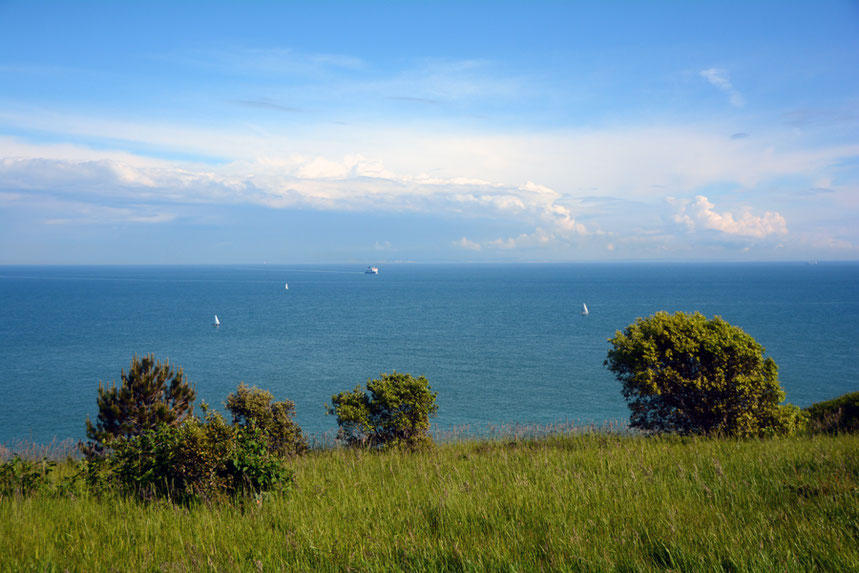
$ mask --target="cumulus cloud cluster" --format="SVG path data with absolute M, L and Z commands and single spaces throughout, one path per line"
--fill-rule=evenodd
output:
M 122 151 L 103 151 L 81 146 L 26 143 L 10 137 L 0 137 L 0 204 L 21 205 L 51 198 L 51 204 L 66 203 L 58 212 L 46 212 L 40 222 L 94 224 L 107 221 L 152 224 L 175 222 L 183 205 L 255 205 L 275 209 L 308 209 L 345 212 L 416 213 L 459 220 L 465 232 L 439 239 L 447 246 L 474 253 L 550 250 L 573 252 L 584 243 L 603 252 L 623 253 L 631 245 L 668 245 L 678 222 L 687 234 L 717 233 L 756 242 L 787 235 L 791 215 L 772 202 L 773 194 L 748 194 L 748 201 L 726 201 L 705 191 L 711 185 L 732 185 L 737 192 L 793 178 L 804 182 L 800 189 L 826 184 L 833 201 L 846 195 L 833 181 L 830 166 L 859 153 L 859 146 L 846 144 L 815 148 L 779 147 L 778 137 L 741 138 L 709 127 L 656 126 L 509 135 L 427 131 L 414 133 L 392 130 L 343 129 L 342 141 L 304 140 L 299 144 L 286 138 L 236 137 L 232 148 L 223 147 L 230 134 L 190 131 L 190 151 L 233 155 L 232 160 L 209 163 L 153 158 Z M 391 250 L 389 237 L 377 243 L 376 250 Z M 167 136 L 162 134 L 147 143 L 157 145 Z M 707 78 L 718 83 L 721 76 L 714 71 Z M 485 222 L 504 222 L 490 228 Z M 356 134 L 368 134 L 359 142 Z
M 676 206 L 678 210 L 674 218 L 676 222 L 685 224 L 689 230 L 704 229 L 718 231 L 726 234 L 761 238 L 773 234 L 787 234 L 787 226 L 784 217 L 777 212 L 766 211 L 761 215 L 754 215 L 749 207 L 744 207 L 738 215 L 727 212 L 720 213 L 714 210 L 715 205 L 709 201 L 707 197 L 700 195 L 691 200 L 669 198 L 669 202 Z
M 253 162 L 238 162 L 217 168 L 197 169 L 167 165 L 133 165 L 112 159 L 74 161 L 65 159 L 5 158 L 0 161 L 0 187 L 21 192 L 50 190 L 53 195 L 66 196 L 76 201 L 88 198 L 95 202 L 108 197 L 175 203 L 250 203 L 276 208 L 294 207 L 356 211 L 408 211 L 520 218 L 530 223 L 543 225 L 562 235 L 587 233 L 585 226 L 576 222 L 570 209 L 562 204 L 563 195 L 547 187 L 528 181 L 518 186 L 462 177 L 447 178 L 422 175 L 399 175 L 385 168 L 381 161 L 367 159 L 359 155 L 351 155 L 337 161 L 321 157 L 296 156 L 285 160 L 264 160 Z M 158 222 L 171 219 L 134 217 L 128 220 Z M 95 221 L 89 212 L 82 215 L 81 221 Z M 515 244 L 511 238 L 504 244 L 508 246 Z

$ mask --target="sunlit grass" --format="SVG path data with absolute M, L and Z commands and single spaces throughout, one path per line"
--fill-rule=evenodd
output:
M 184 507 L 88 494 L 43 494 L 0 500 L 0 568 L 7 570 L 129 570 L 133 571 L 236 570 L 452 570 L 559 571 L 720 570 L 756 571 L 859 570 L 859 436 L 807 437 L 744 441 L 712 439 L 651 438 L 602 432 L 581 433 L 452 442 L 421 453 L 374 453 L 339 449 L 315 451 L 292 462 L 297 486 L 285 494 L 221 505 Z M 70 475 L 72 466 L 59 464 L 55 478 Z

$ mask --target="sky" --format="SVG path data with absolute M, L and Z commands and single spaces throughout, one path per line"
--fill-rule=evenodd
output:
M 60 2 L 0 0 L 0 264 L 244 264 L 434 262 L 859 260 L 859 1 L 533 2 L 217 2 Z

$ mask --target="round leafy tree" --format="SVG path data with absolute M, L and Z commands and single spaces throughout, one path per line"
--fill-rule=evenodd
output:
M 778 404 L 786 397 L 779 384 L 775 361 L 763 356 L 765 349 L 740 328 L 729 324 L 718 316 L 708 319 L 699 313 L 689 314 L 678 312 L 672 315 L 663 311 L 646 318 L 640 318 L 609 340 L 611 346 L 605 364 L 623 384 L 622 392 L 631 410 L 630 427 L 657 432 L 674 432 L 682 434 L 718 434 L 740 436 L 790 433 L 796 429 L 801 418 L 797 407 Z
M 234 393 L 228 395 L 224 406 L 233 414 L 233 424 L 248 429 L 256 428 L 268 434 L 270 450 L 280 455 L 290 455 L 301 454 L 307 450 L 307 442 L 300 427 L 293 419 L 295 412 L 295 404 L 288 400 L 273 402 L 274 397 L 271 392 L 254 387 L 249 387 L 242 382 Z
M 419 448 L 432 443 L 429 418 L 437 413 L 436 393 L 432 391 L 425 376 L 415 378 L 409 374 L 395 372 L 391 374 L 382 374 L 381 378 L 368 381 L 365 392 L 359 385 L 352 392 L 342 392 L 332 396 L 332 405 L 328 407 L 328 414 L 336 415 L 339 428 L 338 439 L 351 446 L 364 446 L 380 448 L 393 447 Z
M 142 358 L 134 355 L 128 374 L 121 372 L 121 384 L 118 388 L 115 382 L 108 388 L 100 382 L 98 392 L 98 416 L 96 425 L 86 418 L 87 438 L 94 441 L 99 448 L 115 438 L 137 436 L 162 424 L 177 426 L 193 415 L 193 403 L 196 397 L 196 391 L 186 380 L 182 369 L 173 370 L 167 361 L 160 363 L 151 354 Z

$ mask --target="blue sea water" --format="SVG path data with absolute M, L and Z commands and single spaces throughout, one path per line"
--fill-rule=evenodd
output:
M 393 370 L 426 375 L 438 395 L 439 413 L 434 422 L 442 429 L 466 426 L 475 433 L 497 423 L 545 424 L 568 421 L 584 423 L 626 419 L 628 412 L 617 381 L 603 366 L 610 336 L 638 318 L 662 310 L 717 314 L 754 336 L 780 366 L 780 379 L 790 402 L 803 406 L 859 389 L 859 263 L 678 264 L 634 263 L 622 264 L 384 265 L 376 277 L 355 266 L 0 267 L 0 441 L 83 438 L 85 417 L 97 415 L 96 397 L 99 381 L 117 381 L 134 354 L 153 354 L 183 368 L 201 398 L 217 408 L 241 380 L 296 402 L 298 423 L 308 432 L 320 433 L 336 429 L 336 421 L 323 410 L 331 395 Z M 591 314 L 581 316 L 582 303 L 587 303 Z M 211 326 L 216 313 L 222 326 Z

